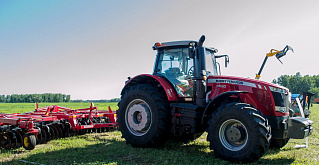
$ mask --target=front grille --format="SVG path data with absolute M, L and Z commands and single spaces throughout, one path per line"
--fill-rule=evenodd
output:
M 275 106 L 285 107 L 285 95 L 282 93 L 276 92 L 272 92 L 273 98 L 274 98 Z
M 283 112 L 282 110 L 284 109 L 284 112 L 289 112 L 288 111 L 290 106 L 289 105 L 289 98 L 288 94 L 283 93 L 279 92 L 276 92 L 272 91 L 273 99 L 274 97 L 275 106 L 279 108 L 277 109 L 281 109 L 281 112 Z M 283 108 L 284 106 L 285 108 Z

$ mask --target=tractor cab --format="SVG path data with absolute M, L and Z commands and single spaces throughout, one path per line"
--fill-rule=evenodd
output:
M 154 50 L 157 50 L 157 55 L 153 74 L 163 76 L 174 86 L 179 97 L 193 97 L 194 89 L 194 81 L 195 59 L 194 61 L 195 53 L 195 49 L 198 43 L 195 41 L 175 41 L 173 42 L 156 43 L 153 47 Z M 217 68 L 218 64 L 216 61 L 215 53 L 218 51 L 212 48 L 205 48 L 205 55 L 203 61 L 204 66 L 202 76 L 206 77 L 210 75 L 219 75 L 220 73 Z

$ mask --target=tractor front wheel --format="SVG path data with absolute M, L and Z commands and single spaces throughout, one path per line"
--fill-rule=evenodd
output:
M 268 121 L 264 117 L 259 114 L 258 110 L 247 104 L 243 103 L 230 103 L 221 106 L 215 111 L 213 113 L 208 123 L 209 124 L 208 135 L 207 139 L 210 143 L 210 148 L 214 150 L 216 156 L 229 161 L 240 162 L 252 162 L 258 160 L 266 151 L 268 149 L 271 136 L 270 133 L 270 128 L 268 125 Z
M 117 111 L 118 117 L 119 128 L 123 136 L 129 144 L 135 147 L 156 147 L 161 145 L 166 142 L 169 136 L 170 130 L 170 115 L 168 103 L 165 95 L 163 95 L 159 89 L 150 85 L 143 84 L 139 85 L 136 85 L 132 87 L 122 95 L 121 100 L 119 104 L 119 110 Z

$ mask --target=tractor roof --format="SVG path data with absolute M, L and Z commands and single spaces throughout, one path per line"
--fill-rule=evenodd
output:
M 189 40 L 190 41 L 177 41 L 165 42 L 159 43 L 161 42 L 156 42 L 153 47 L 154 50 L 157 50 L 159 48 L 171 47 L 186 46 L 191 46 L 189 45 L 194 44 L 194 46 L 196 46 L 198 42 L 197 41 L 193 41 Z

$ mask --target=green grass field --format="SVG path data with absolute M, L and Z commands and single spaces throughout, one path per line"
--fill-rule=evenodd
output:
M 36 104 L 34 103 L 0 103 L 0 113 L 20 113 L 32 111 L 36 108 Z M 75 109 L 84 108 L 89 108 L 91 103 L 86 102 L 80 103 L 81 102 L 77 103 L 70 102 L 68 103 L 39 103 L 39 108 L 48 106 L 53 105 L 58 105 L 64 107 Z M 98 107 L 99 110 L 108 110 L 108 106 L 111 106 L 112 111 L 113 110 L 117 110 L 117 103 L 113 102 L 108 102 L 110 103 L 94 103 L 94 106 Z
M 167 142 L 165 146 L 158 148 L 134 148 L 126 144 L 119 131 L 112 131 L 114 132 L 88 134 L 79 136 L 60 139 L 50 141 L 46 144 L 37 145 L 35 149 L 31 151 L 27 151 L 23 148 L 11 150 L 5 150 L 1 149 L 0 163 L 5 164 L 31 164 L 31 162 L 41 164 L 229 164 L 229 162 L 218 159 L 214 155 L 214 151 L 209 149 L 209 144 L 206 140 L 206 132 L 198 139 L 192 142 L 186 144 L 178 143 L 171 141 Z M 253 164 L 318 164 L 319 158 L 319 105 L 315 104 L 311 109 L 312 113 L 311 118 L 314 122 L 314 133 L 308 138 L 309 146 L 305 149 L 296 149 L 293 147 L 306 141 L 304 140 L 290 140 L 288 144 L 283 148 L 279 150 L 268 150 L 264 156 L 258 161 Z M 6 104 L 0 103 L 0 113 L 8 113 L 32 111 L 36 105 L 32 104 Z M 100 103 L 95 105 L 101 110 L 106 109 L 110 105 L 113 109 L 117 109 L 116 103 Z M 73 108 L 81 108 L 81 103 L 55 103 L 58 105 Z M 90 107 L 90 103 L 82 103 L 82 108 Z M 41 103 L 39 107 L 51 105 L 50 103 Z M 29 163 L 23 163 L 27 161 Z

